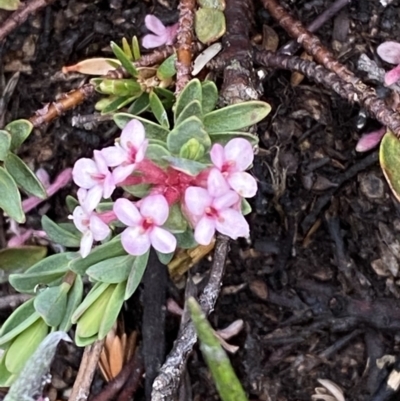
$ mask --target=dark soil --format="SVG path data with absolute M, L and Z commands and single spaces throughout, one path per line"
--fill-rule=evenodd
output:
M 377 150 L 363 155 L 355 152 L 355 146 L 360 135 L 380 126 L 375 120 L 362 118 L 359 107 L 350 105 L 333 92 L 305 79 L 297 85 L 291 84 L 291 72 L 266 71 L 263 99 L 272 105 L 272 113 L 258 127 L 260 148 L 252 170 L 259 183 L 259 192 L 252 202 L 253 212 L 250 216 L 251 240 L 232 242 L 221 294 L 216 308 L 210 319 L 215 329 L 221 329 L 238 319 L 244 319 L 244 330 L 229 342 L 240 347 L 232 359 L 233 365 L 251 400 L 279 401 L 310 400 L 319 384 L 316 379 L 329 379 L 343 389 L 346 400 L 368 400 L 380 390 L 379 400 L 389 399 L 382 392 L 388 375 L 399 360 L 400 298 L 399 277 L 400 255 L 400 209 L 385 180 L 378 164 Z M 6 121 L 28 117 L 61 94 L 80 86 L 85 78 L 74 74 L 68 78 L 59 72 L 62 67 L 92 56 L 111 56 L 109 41 L 144 34 L 144 16 L 148 13 L 156 14 L 167 24 L 178 21 L 177 1 L 156 0 L 152 2 L 112 0 L 85 2 L 60 0 L 32 17 L 9 36 L 3 45 L 1 66 L 6 82 L 15 71 L 21 71 L 19 82 L 8 106 Z M 365 77 L 365 73 L 357 70 L 358 57 L 364 53 L 386 69 L 390 67 L 379 59 L 375 51 L 380 42 L 400 38 L 400 2 L 396 0 L 384 8 L 379 2 L 354 1 L 316 34 L 357 76 Z M 94 113 L 94 99 L 46 126 L 37 129 L 20 152 L 33 168 L 44 167 L 53 175 L 112 140 L 111 123 L 99 124 L 91 131 L 71 126 L 71 116 Z M 197 349 L 189 361 L 192 400 L 218 400 L 214 384 Z M 331 0 L 299 1 L 286 2 L 294 15 L 306 25 L 331 4 Z M 262 33 L 262 25 L 266 24 L 278 34 L 282 46 L 290 39 L 256 0 L 254 38 Z M 60 221 L 65 219 L 68 213 L 64 205 L 65 196 L 76 191 L 71 186 L 51 199 L 50 217 Z M 58 393 L 58 399 L 66 399 L 79 359 L 62 368 L 68 354 L 57 361 L 58 374 L 71 369 L 65 385 Z M 180 320 L 171 316 L 168 342 L 172 345 Z M 206 276 L 210 263 L 204 260 L 192 273 Z M 368 82 L 377 88 L 390 102 L 390 93 L 376 82 Z M 31 213 L 28 224 L 37 225 L 40 217 L 38 211 Z M 99 376 L 92 392 L 99 392 L 103 382 Z M 394 357 L 385 364 L 377 364 L 377 360 L 390 355 Z M 2 286 L 3 295 L 11 292 L 7 285 Z M 130 304 L 141 303 L 139 295 Z M 137 315 L 132 326 L 140 326 Z M 4 317 L 11 311 L 1 311 Z

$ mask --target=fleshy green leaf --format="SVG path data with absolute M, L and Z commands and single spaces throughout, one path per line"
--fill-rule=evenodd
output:
M 269 113 L 271 109 L 270 105 L 268 103 L 260 101 L 250 101 L 232 105 L 211 112 L 205 115 L 203 120 L 205 128 L 208 133 L 226 132 L 238 130 L 254 125 L 266 117 Z
M 199 8 L 195 14 L 195 30 L 198 40 L 204 44 L 209 44 L 214 42 L 224 35 L 226 28 L 225 17 L 224 13 L 220 10 L 208 8 Z
M 149 96 L 150 108 L 160 125 L 168 129 L 169 129 L 170 126 L 167 113 L 161 101 L 155 92 L 151 91 Z
M 186 106 L 194 100 L 198 100 L 202 104 L 202 93 L 201 84 L 198 79 L 193 79 L 186 85 L 178 97 L 175 106 L 174 117 L 174 121 L 178 121 L 177 120 L 180 114 Z
M 33 195 L 41 199 L 44 199 L 48 196 L 42 184 L 35 175 L 29 168 L 19 157 L 10 152 L 4 162 L 4 166 L 9 173 L 13 178 L 19 187 L 25 191 L 29 194 Z
M 127 96 L 117 97 L 117 98 L 110 102 L 101 109 L 101 114 L 108 114 L 120 109 L 126 105 L 129 104 L 139 97 L 137 96 L 139 95 L 136 95 L 132 96 Z
M 198 303 L 191 297 L 187 301 L 195 329 L 200 341 L 200 348 L 204 358 L 210 370 L 216 385 L 217 390 L 220 396 L 222 401 L 246 401 L 248 400 L 242 387 L 233 369 L 229 359 L 219 342 L 211 326 L 207 320 Z
M 150 143 L 147 148 L 146 153 L 146 157 L 151 160 L 155 162 L 160 166 L 165 168 L 168 164 L 167 162 L 163 160 L 164 155 L 165 156 L 171 156 L 170 152 L 163 146 L 162 145 Z M 148 184 L 143 184 L 146 185 Z
M 112 50 L 116 57 L 120 60 L 122 65 L 125 69 L 131 76 L 136 77 L 138 76 L 138 72 L 132 62 L 129 58 L 124 52 L 116 43 L 112 42 L 110 43 Z
M 187 227 L 187 221 L 183 215 L 181 209 L 180 205 L 176 203 L 170 207 L 169 214 L 168 218 L 163 227 L 169 231 L 174 234 L 177 233 L 182 233 L 186 231 Z
M 130 298 L 136 290 L 140 283 L 148 262 L 149 252 L 147 252 L 143 255 L 137 256 L 133 265 L 127 281 L 126 286 L 124 298 L 126 300 Z
M 146 92 L 144 92 L 136 99 L 128 109 L 128 113 L 134 115 L 139 115 L 144 112 L 150 107 L 149 98 L 149 94 Z
M 198 100 L 194 100 L 185 106 L 184 108 L 177 119 L 175 125 L 178 125 L 190 117 L 194 116 L 199 118 L 199 120 L 202 120 L 202 117 L 203 113 L 201 104 Z
M 217 104 L 218 100 L 218 89 L 215 83 L 211 81 L 207 80 L 203 82 L 202 83 L 202 109 L 204 114 L 206 114 L 214 110 Z
M 25 322 L 25 320 L 35 314 L 35 310 L 33 305 L 34 299 L 30 299 L 25 302 L 16 309 L 14 311 L 3 324 L 0 331 L 0 336 L 1 340 L 0 344 L 4 344 L 10 340 L 3 341 L 3 337 L 10 332 L 18 327 Z M 16 332 L 15 336 L 16 335 L 23 331 L 27 326 Z M 37 314 L 36 320 L 39 316 Z M 28 323 L 29 326 L 32 323 Z M 13 337 L 9 338 L 12 339 Z
M 21 3 L 20 4 L 20 0 L 0 0 L 0 9 L 6 10 L 9 11 L 13 11 L 17 10 Z
M 117 284 L 126 281 L 132 268 L 133 262 L 134 264 L 135 257 L 131 255 L 125 255 L 123 256 L 119 256 L 102 261 L 90 267 L 86 272 L 87 275 L 94 280 L 112 284 Z
M 133 61 L 133 57 L 132 50 L 126 38 L 122 38 L 122 47 L 123 51 L 127 57 L 130 61 Z
M 190 117 L 175 127 L 169 134 L 167 138 L 167 146 L 171 153 L 178 155 L 183 145 L 188 141 L 193 138 L 197 140 L 207 149 L 211 146 L 211 141 L 209 136 L 205 130 L 201 121 L 196 117 Z
M 67 303 L 66 310 L 63 316 L 63 318 L 59 326 L 59 330 L 65 332 L 69 331 L 72 325 L 71 319 L 73 314 L 81 302 L 82 301 L 83 293 L 84 287 L 83 289 L 83 284 L 81 276 L 77 275 L 75 278 L 74 284 L 68 294 L 68 298 Z
M 138 185 L 125 186 L 123 187 L 124 191 L 128 192 L 128 193 L 133 195 L 138 198 L 142 198 L 148 195 L 150 191 L 151 187 L 151 185 L 147 184 L 136 184 Z
M 257 145 L 259 141 L 258 137 L 253 134 L 245 132 L 236 131 L 234 132 L 222 132 L 214 133 L 210 134 L 210 137 L 213 144 L 216 143 L 223 145 L 227 144 L 230 140 L 238 137 L 243 138 L 249 141 L 253 146 Z
M 0 167 L 0 207 L 6 212 L 8 216 L 16 221 L 21 224 L 25 222 L 25 215 L 22 209 L 21 198 L 20 194 L 18 190 L 17 185 L 14 180 L 8 172 L 2 167 Z
M 79 206 L 79 202 L 75 198 L 70 195 L 67 195 L 66 200 L 66 205 L 70 213 L 73 213 L 74 209 L 78 206 Z
M 116 113 L 114 116 L 114 120 L 116 124 L 120 129 L 124 128 L 126 124 L 134 118 L 141 122 L 144 126 L 146 133 L 146 138 L 151 139 L 156 139 L 165 140 L 169 132 L 169 130 L 151 121 L 131 114 L 125 113 Z
M 141 57 L 139 42 L 136 36 L 133 36 L 132 41 L 132 45 L 133 57 L 134 61 L 136 61 L 140 59 Z
M 165 88 L 160 87 L 156 87 L 152 89 L 160 98 L 166 109 L 170 109 L 175 102 L 175 96 L 173 92 Z
M 162 81 L 173 77 L 176 73 L 175 63 L 177 58 L 176 54 L 173 54 L 163 61 L 161 65 L 157 68 L 157 74 L 156 72 L 157 78 L 158 78 Z
M 4 161 L 8 154 L 10 149 L 11 143 L 11 136 L 8 132 L 4 130 L 0 130 L 0 161 Z
M 171 261 L 174 256 L 175 253 L 173 252 L 166 254 L 164 254 L 158 251 L 156 251 L 158 258 L 160 262 L 161 263 L 165 265 L 166 265 Z
M 197 139 L 193 138 L 192 138 L 184 144 L 181 148 L 179 155 L 180 158 L 191 160 L 200 160 L 203 158 L 205 151 L 204 147 Z
M 104 78 L 101 82 L 96 88 L 97 91 L 104 94 L 115 95 L 123 97 L 131 97 L 135 98 L 140 96 L 143 92 L 139 83 L 132 79 L 110 79 Z
M 0 271 L 6 272 L 13 271 L 25 271 L 36 263 L 43 259 L 47 253 L 47 247 L 41 246 L 20 246 L 22 247 L 7 248 L 0 250 Z
M 174 169 L 178 170 L 190 175 L 195 176 L 205 169 L 208 166 L 204 164 L 193 160 L 191 160 L 173 157 L 172 156 L 166 157 L 165 155 L 164 159 L 167 160 Z
M 252 209 L 249 203 L 246 199 L 242 198 L 241 203 L 241 211 L 244 216 L 250 214 L 252 210 Z
M 5 366 L 5 360 L 7 352 L 8 351 L 5 351 L 0 359 L 0 387 L 10 387 L 14 380 L 17 375 L 15 375 L 8 371 Z
M 66 247 L 80 247 L 80 236 L 75 235 L 69 231 L 54 222 L 46 216 L 42 216 L 41 222 L 43 229 L 46 233 L 49 239 L 54 242 L 62 245 Z
M 5 128 L 11 135 L 11 151 L 14 151 L 19 148 L 21 144 L 25 141 L 32 131 L 33 129 L 33 124 L 27 120 L 21 119 L 19 120 L 15 120 L 8 124 Z
M 186 249 L 190 249 L 195 247 L 198 245 L 194 238 L 193 230 L 190 228 L 183 233 L 174 234 L 177 239 L 177 243 L 179 248 Z
M 399 168 L 400 152 L 400 142 L 398 138 L 389 130 L 384 136 L 381 142 L 380 147 L 379 160 L 380 158 L 380 164 L 385 177 L 395 197 L 400 201 L 400 172 Z
M 0 337 L 0 346 L 5 344 L 9 342 L 15 338 L 21 333 L 24 331 L 31 325 L 39 319 L 40 319 L 40 315 L 35 311 L 33 311 L 27 318 L 18 325 Z

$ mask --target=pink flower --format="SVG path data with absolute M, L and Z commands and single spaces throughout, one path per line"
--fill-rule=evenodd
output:
M 196 241 L 202 245 L 207 245 L 211 242 L 216 230 L 228 236 L 233 239 L 240 237 L 247 237 L 249 234 L 249 227 L 247 222 L 243 216 L 237 209 L 240 202 L 240 197 L 236 192 L 229 189 L 223 176 L 217 169 L 212 169 L 208 178 L 208 189 L 197 187 L 189 187 L 185 193 L 185 206 L 190 214 L 189 218 L 194 222 L 195 228 L 194 236 Z
M 178 23 L 168 27 L 165 27 L 159 19 L 153 15 L 147 15 L 145 18 L 145 24 L 148 29 L 156 35 L 148 34 L 143 37 L 142 46 L 148 49 L 158 47 L 164 45 L 164 44 L 169 45 L 173 44 L 177 35 Z
M 83 205 L 88 212 L 94 210 L 102 198 L 109 198 L 115 189 L 115 184 L 112 173 L 108 169 L 107 164 L 101 152 L 96 150 L 94 152 L 94 160 L 86 158 L 79 159 L 75 164 L 72 173 L 74 182 L 80 187 L 89 190 Z
M 397 65 L 396 67 L 389 71 L 385 74 L 385 84 L 388 86 L 392 85 L 400 79 L 400 43 L 392 41 L 387 41 L 378 46 L 377 51 L 378 55 L 385 61 L 391 64 Z
M 224 147 L 219 144 L 214 144 L 210 153 L 213 164 L 223 175 L 232 189 L 236 191 L 240 196 L 248 198 L 254 196 L 257 191 L 257 184 L 255 179 L 249 174 L 244 171 L 252 165 L 254 154 L 250 142 L 242 138 L 236 138 L 229 141 Z
M 116 184 L 125 180 L 135 169 L 136 165 L 144 159 L 145 153 L 147 148 L 148 142 L 145 138 L 145 130 L 143 124 L 137 120 L 132 119 L 125 127 L 122 131 L 120 139 L 115 146 L 104 148 L 101 152 L 106 162 L 109 167 L 116 167 L 113 171 L 113 179 Z
M 111 230 L 105 222 L 96 213 L 92 211 L 88 212 L 81 206 L 77 206 L 74 210 L 72 217 L 74 223 L 76 227 L 83 235 L 81 241 L 80 248 L 80 252 L 83 259 L 89 254 L 92 247 L 94 241 L 100 241 L 105 239 L 109 235 Z
M 121 240 L 124 249 L 129 253 L 137 256 L 145 254 L 149 249 L 151 245 L 158 251 L 162 253 L 170 253 L 174 251 L 176 247 L 176 239 L 171 233 L 161 227 L 167 220 L 169 213 L 169 209 L 167 201 L 163 195 L 151 195 L 138 202 L 139 210 L 133 203 L 126 199 L 121 198 L 116 201 L 114 205 L 114 211 L 119 220 L 128 226 L 122 233 Z
M 380 142 L 382 138 L 386 132 L 386 127 L 383 127 L 378 130 L 368 133 L 364 134 L 359 140 L 355 148 L 357 152 L 365 152 L 370 150 L 376 147 Z

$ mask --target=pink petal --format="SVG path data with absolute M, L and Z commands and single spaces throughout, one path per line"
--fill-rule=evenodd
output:
M 48 186 L 46 191 L 49 197 L 53 195 L 57 192 L 62 188 L 69 184 L 72 178 L 72 170 L 71 168 L 67 168 L 60 172 L 56 177 L 54 181 L 51 185 Z
M 212 199 L 208 191 L 203 188 L 197 187 L 188 187 L 185 192 L 185 204 L 187 208 L 190 213 L 198 216 L 202 216 L 204 214 L 205 208 L 211 205 Z
M 201 245 L 205 245 L 206 246 L 210 244 L 213 237 L 215 233 L 215 220 L 206 216 L 202 217 L 196 226 L 195 230 L 194 235 L 195 240 Z
M 72 174 L 75 184 L 81 187 L 88 189 L 92 188 L 92 187 L 98 183 L 92 177 L 92 175 L 98 174 L 98 169 L 96 163 L 91 159 L 86 158 L 82 158 L 77 160 L 73 168 Z
M 226 180 L 220 171 L 215 168 L 213 168 L 210 172 L 207 181 L 207 187 L 209 194 L 213 197 L 217 197 L 221 196 L 227 192 L 228 192 L 230 188 Z
M 236 138 L 229 141 L 224 148 L 225 152 L 225 157 L 226 161 L 235 161 L 235 171 L 243 171 L 247 169 L 252 163 L 254 158 L 254 154 L 253 149 L 249 141 L 243 138 Z
M 142 255 L 148 251 L 150 247 L 150 240 L 149 236 L 145 231 L 144 234 L 140 227 L 131 228 L 133 227 L 129 227 L 123 231 L 121 235 L 121 240 L 123 247 L 128 253 L 133 255 L 138 256 Z
M 244 172 L 238 172 L 229 174 L 227 180 L 232 189 L 234 189 L 239 195 L 243 197 L 248 198 L 255 196 L 257 189 L 257 183 L 253 176 L 248 173 Z
M 94 215 L 93 214 L 90 218 L 90 229 L 92 233 L 95 240 L 97 241 L 101 241 L 105 239 L 110 233 L 111 231 L 107 224 L 104 223 L 98 216 Z
M 142 161 L 144 159 L 148 144 L 148 140 L 144 140 L 140 147 L 137 150 L 136 156 L 135 158 L 135 162 L 138 163 Z
M 112 146 L 104 148 L 101 151 L 104 159 L 105 159 L 107 166 L 112 167 L 116 167 L 118 166 L 125 161 L 126 157 L 126 151 L 120 147 L 118 146 Z
M 153 247 L 158 251 L 162 253 L 170 253 L 175 251 L 177 242 L 175 237 L 171 233 L 166 230 L 159 227 L 154 227 L 150 233 L 150 240 Z
M 82 258 L 84 258 L 89 255 L 90 252 L 93 244 L 93 235 L 90 231 L 86 231 L 88 232 L 85 232 L 81 239 L 80 247 L 80 251 Z
M 214 199 L 212 203 L 212 205 L 216 210 L 220 211 L 228 208 L 233 206 L 235 204 L 240 200 L 239 195 L 235 192 L 231 190 L 229 190 L 229 191 L 220 197 Z
M 173 45 L 176 39 L 179 26 L 179 24 L 177 23 L 171 26 L 167 27 L 166 28 L 166 33 L 167 39 L 165 44 L 168 45 Z
M 145 25 L 147 29 L 158 35 L 164 35 L 166 31 L 166 27 L 164 25 L 156 16 L 150 14 L 145 16 Z
M 72 218 L 73 216 L 73 222 L 76 227 L 80 232 L 85 233 L 89 229 L 88 225 L 89 221 L 89 217 L 82 207 L 78 206 L 74 209 L 73 213 Z
M 223 234 L 228 236 L 233 239 L 237 239 L 239 237 L 249 237 L 249 228 L 248 224 L 246 220 L 241 213 L 235 210 L 231 209 L 227 209 L 220 212 L 218 218 L 215 223 L 217 231 Z
M 29 229 L 24 232 L 20 234 L 16 235 L 9 239 L 9 241 L 7 243 L 7 247 L 10 248 L 15 247 L 19 247 L 25 244 L 26 241 L 33 235 L 34 231 L 35 230 Z
M 115 168 L 112 174 L 113 180 L 116 184 L 122 183 L 124 181 L 130 176 L 135 169 L 135 164 L 128 164 L 130 165 L 123 166 L 119 166 Z
M 397 82 L 400 78 L 400 65 L 389 71 L 385 74 L 385 85 L 389 86 Z
M 383 127 L 378 130 L 362 135 L 357 144 L 355 150 L 358 152 L 365 152 L 376 147 L 380 142 L 386 131 L 386 127 Z
M 141 146 L 145 139 L 145 130 L 143 124 L 139 121 L 133 118 L 124 128 L 121 134 L 120 141 L 121 147 L 127 151 L 133 146 L 137 150 Z
M 385 61 L 392 64 L 400 64 L 400 43 L 399 43 L 392 41 L 387 41 L 378 46 L 377 51 L 378 55 Z
M 93 155 L 94 155 L 94 159 L 97 166 L 99 172 L 105 175 L 109 174 L 109 170 L 105 159 L 100 150 L 94 150 Z
M 221 170 L 225 161 L 225 154 L 223 146 L 217 143 L 212 146 L 210 153 L 211 160 L 216 167 L 220 170 Z
M 102 185 L 98 184 L 89 189 L 88 191 L 85 199 L 82 205 L 83 208 L 88 212 L 92 211 L 97 207 L 101 200 L 103 195 L 103 189 Z
M 155 48 L 161 46 L 165 44 L 167 40 L 166 36 L 158 36 L 150 34 L 148 34 L 143 37 L 142 42 L 142 46 L 147 49 Z
M 113 210 L 119 220 L 123 223 L 128 226 L 138 226 L 142 220 L 142 216 L 137 208 L 133 203 L 126 199 L 122 198 L 116 200 L 114 204 Z
M 39 180 L 43 185 L 46 189 L 50 184 L 50 177 L 46 170 L 43 168 L 39 168 L 36 172 L 35 174 Z
M 111 172 L 108 172 L 108 173 L 105 177 L 103 184 L 103 196 L 105 199 L 110 198 L 112 194 L 116 187 L 113 175 Z
M 88 190 L 83 188 L 79 188 L 77 192 L 77 195 L 78 201 L 80 205 L 83 205 L 85 201 L 87 196 Z
M 168 203 L 166 199 L 163 195 L 151 195 L 141 200 L 140 205 L 140 211 L 143 217 L 148 218 L 152 218 L 155 224 L 159 226 L 163 225 L 167 219 L 169 214 L 169 208 Z

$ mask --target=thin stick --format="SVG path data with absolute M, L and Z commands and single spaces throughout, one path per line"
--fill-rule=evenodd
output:
M 32 1 L 25 3 L 8 18 L 3 24 L 0 28 L 0 42 L 4 40 L 7 36 L 9 34 L 16 28 L 26 21 L 29 16 L 41 9 L 49 5 L 55 1 L 53 0 L 32 0 Z

